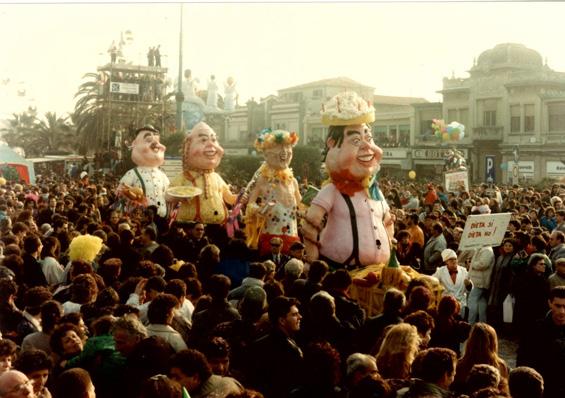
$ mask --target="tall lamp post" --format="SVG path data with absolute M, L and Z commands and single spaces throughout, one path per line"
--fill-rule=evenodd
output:
M 182 90 L 182 63 L 183 55 L 182 51 L 183 35 L 183 2 L 180 5 L 180 22 L 179 45 L 179 62 L 178 77 L 177 92 L 175 96 L 176 100 L 176 131 L 177 133 L 182 131 L 183 120 L 182 119 L 182 105 L 184 100 L 184 96 Z

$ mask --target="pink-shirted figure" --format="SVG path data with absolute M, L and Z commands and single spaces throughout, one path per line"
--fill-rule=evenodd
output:
M 307 213 L 303 228 L 307 257 L 309 261 L 320 259 L 327 261 L 332 267 L 360 267 L 380 263 L 387 263 L 390 256 L 390 241 L 393 237 L 394 227 L 389 207 L 376 183 L 376 175 L 379 170 L 383 152 L 374 142 L 371 130 L 368 124 L 374 121 L 374 108 L 354 92 L 346 92 L 333 97 L 325 106 L 322 112 L 323 120 L 329 127 L 326 148 L 325 166 L 331 181 L 324 186 L 314 199 Z M 327 216 L 326 224 L 322 225 L 323 219 Z

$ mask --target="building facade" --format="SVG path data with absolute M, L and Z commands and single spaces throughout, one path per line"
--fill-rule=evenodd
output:
M 256 133 L 266 127 L 296 131 L 300 136 L 299 145 L 324 146 L 327 128 L 321 124 L 320 111 L 323 102 L 340 92 L 351 90 L 372 101 L 376 110 L 376 119 L 373 125 L 375 140 L 384 150 L 382 166 L 384 174 L 406 177 L 408 170 L 415 170 L 418 177 L 431 178 L 441 175 L 446 154 L 454 144 L 437 142 L 431 127 L 432 119 L 444 119 L 447 123 L 457 121 L 465 125 L 465 138 L 455 145 L 466 157 L 472 182 L 486 182 L 490 175 L 498 184 L 516 181 L 539 181 L 546 177 L 553 178 L 565 177 L 565 73 L 552 70 L 543 61 L 539 53 L 520 44 L 503 43 L 481 53 L 470 69 L 466 78 L 444 78 L 441 91 L 443 102 L 429 102 L 423 98 L 374 95 L 375 89 L 344 77 L 321 80 L 278 90 L 277 95 L 264 98 L 257 102 L 253 100 L 231 112 L 225 121 L 227 153 L 251 153 Z
M 456 120 L 466 125 L 466 137 L 462 145 L 470 148 L 468 160 L 472 167 L 473 181 L 485 181 L 490 167 L 494 166 L 495 182 L 510 182 L 513 176 L 521 180 L 539 181 L 546 177 L 557 178 L 565 176 L 565 164 L 561 162 L 565 148 L 565 73 L 554 71 L 544 64 L 539 53 L 520 44 L 504 43 L 483 52 L 469 71 L 469 77 L 462 79 L 456 78 L 444 79 L 441 92 L 443 96 L 442 115 L 446 121 Z

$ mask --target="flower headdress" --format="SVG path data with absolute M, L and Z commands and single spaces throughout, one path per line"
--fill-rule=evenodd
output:
M 278 144 L 289 144 L 293 146 L 298 142 L 299 138 L 296 132 L 290 132 L 283 130 L 273 130 L 267 127 L 257 134 L 257 138 L 254 145 L 256 149 L 260 152 L 264 150 L 272 147 Z

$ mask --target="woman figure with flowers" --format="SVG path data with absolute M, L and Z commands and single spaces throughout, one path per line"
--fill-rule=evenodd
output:
M 253 204 L 257 203 L 257 198 L 260 198 L 261 207 L 256 209 L 248 208 L 248 213 L 255 212 L 261 213 L 264 224 L 259 235 L 258 247 L 261 255 L 270 252 L 270 241 L 274 236 L 283 239 L 283 253 L 287 252 L 292 243 L 299 240 L 297 225 L 297 214 L 298 206 L 301 201 L 301 196 L 298 183 L 289 167 L 293 156 L 293 147 L 298 141 L 298 135 L 294 132 L 266 129 L 259 133 L 255 146 L 258 151 L 263 153 L 265 160 L 255 174 L 254 179 L 251 183 L 248 203 Z

